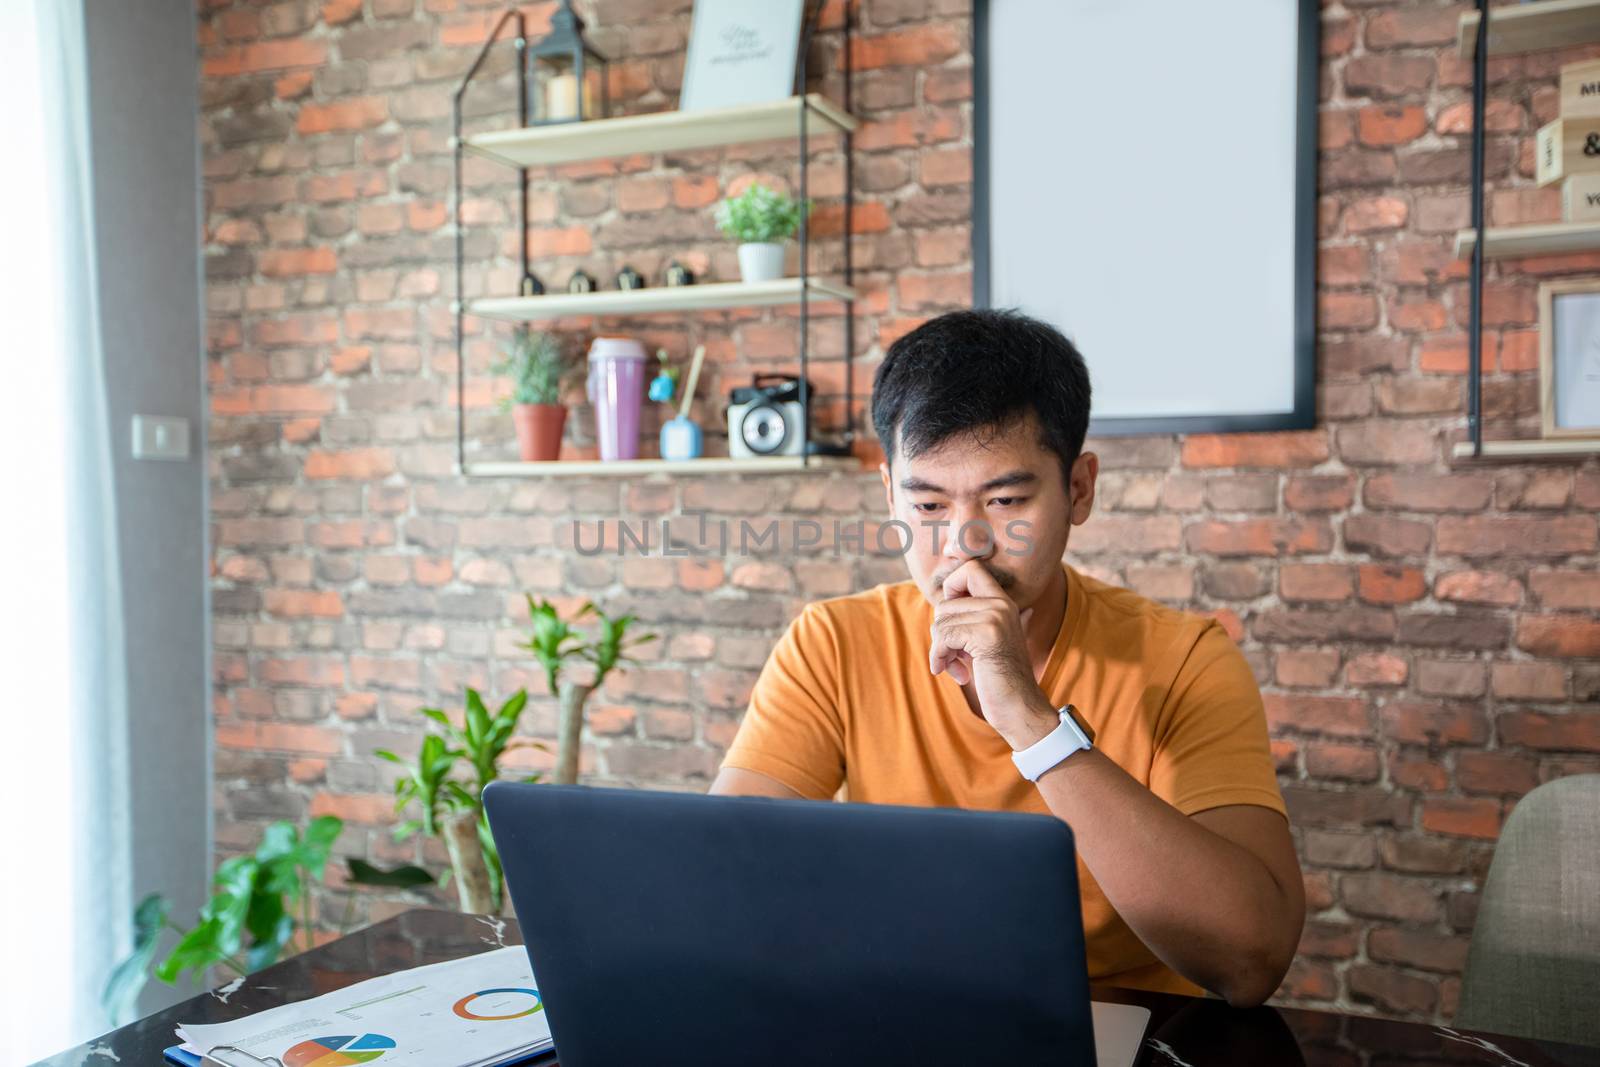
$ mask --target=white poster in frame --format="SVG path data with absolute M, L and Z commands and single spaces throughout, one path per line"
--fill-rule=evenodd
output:
M 1017 308 L 1057 326 L 1080 347 L 1095 386 L 1091 433 L 1103 434 L 1281 431 L 1315 426 L 1318 78 L 1320 11 L 1317 0 L 1222 0 L 1214 5 L 1165 0 L 974 0 L 974 195 L 973 256 L 975 305 Z
M 772 101 L 793 95 L 805 0 L 695 0 L 680 101 L 680 111 L 696 111 Z
M 1600 277 L 1544 282 L 1539 291 L 1541 328 L 1540 343 L 1541 413 L 1544 438 L 1600 438 Z

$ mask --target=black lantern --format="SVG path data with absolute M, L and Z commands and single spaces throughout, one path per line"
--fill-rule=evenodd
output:
M 609 109 L 606 61 L 583 37 L 584 22 L 572 9 L 570 0 L 562 0 L 560 7 L 551 15 L 551 33 L 528 46 L 526 50 L 528 107 L 531 125 L 549 125 L 607 117 Z

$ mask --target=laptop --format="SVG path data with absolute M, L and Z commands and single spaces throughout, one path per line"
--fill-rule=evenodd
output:
M 485 789 L 484 804 L 562 1067 L 687 1064 L 699 1067 L 980 1064 L 1132 1067 L 1150 1014 L 1140 1007 L 1090 1004 L 1072 834 L 1062 821 L 1045 816 L 495 782 Z

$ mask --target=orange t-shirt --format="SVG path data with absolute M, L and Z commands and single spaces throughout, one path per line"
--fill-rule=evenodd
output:
M 850 801 L 1050 814 L 1036 787 L 1016 772 L 1008 743 L 970 709 L 957 682 L 928 671 L 932 607 L 909 580 L 807 605 L 784 633 L 757 679 L 749 707 L 723 765 L 766 775 L 813 799 L 832 798 L 843 784 Z M 1276 780 L 1260 694 L 1249 666 L 1223 629 L 1211 619 L 1179 612 L 1078 573 L 1066 564 L 1067 608 L 1040 684 L 1054 705 L 1072 702 L 1095 731 L 1095 746 L 1137 780 L 1185 814 L 1243 803 L 1286 813 Z M 1080 859 L 1078 868 L 1089 977 L 1122 986 L 1198 994 L 1203 991 L 1162 964 L 1117 915 Z

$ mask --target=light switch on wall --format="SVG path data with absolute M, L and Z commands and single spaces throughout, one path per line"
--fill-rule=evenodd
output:
M 133 415 L 132 420 L 132 454 L 135 459 L 182 460 L 189 458 L 189 422 L 186 418 Z

